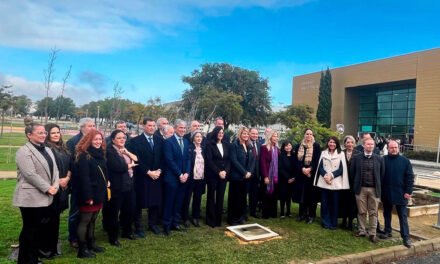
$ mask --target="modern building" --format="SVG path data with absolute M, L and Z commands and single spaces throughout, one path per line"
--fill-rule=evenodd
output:
M 332 79 L 332 128 L 336 129 L 336 124 L 344 124 L 346 134 L 356 135 L 363 132 L 373 132 L 381 136 L 399 138 L 406 138 L 406 143 L 423 146 L 429 149 L 437 147 L 440 133 L 440 48 L 433 49 L 339 68 L 331 69 Z M 306 104 L 317 110 L 320 78 L 321 72 L 317 72 L 309 74 L 293 77 L 293 105 Z

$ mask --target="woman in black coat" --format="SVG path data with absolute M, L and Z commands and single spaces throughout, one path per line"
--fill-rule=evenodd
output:
M 293 201 L 299 203 L 299 212 L 298 221 L 304 220 L 310 224 L 314 221 L 316 214 L 317 202 L 319 201 L 320 197 L 319 191 L 317 187 L 313 186 L 313 181 L 317 168 L 321 152 L 319 144 L 315 142 L 312 129 L 306 129 L 304 133 L 304 137 L 301 143 L 295 146 L 296 164 L 295 163 L 296 175 L 293 194 Z
M 133 237 L 131 229 L 134 217 L 135 194 L 133 186 L 133 167 L 136 166 L 137 157 L 125 148 L 126 138 L 126 134 L 121 130 L 115 130 L 110 134 L 111 143 L 106 152 L 107 162 L 108 176 L 111 183 L 111 198 L 105 206 L 105 211 L 107 211 L 105 215 L 108 219 L 104 219 L 106 226 L 106 230 L 108 234 L 109 243 L 114 246 L 119 247 L 121 243 L 118 241 L 119 229 L 120 224 L 118 220 L 120 212 L 125 217 L 121 219 L 122 233 L 122 237 Z
M 54 197 L 53 203 L 50 208 L 51 218 L 50 216 L 50 221 L 44 223 L 43 229 L 47 231 L 42 232 L 48 235 L 41 239 L 43 240 L 40 244 L 40 256 L 49 258 L 61 255 L 58 251 L 59 228 L 60 224 L 60 214 L 69 207 L 68 198 L 69 193 L 68 186 L 71 176 L 71 163 L 72 159 L 69 151 L 63 141 L 60 128 L 57 124 L 49 123 L 45 125 L 45 129 L 48 134 L 45 141 L 46 146 L 52 150 L 59 172 L 59 188 L 57 193 Z
M 295 157 L 292 144 L 290 141 L 284 141 L 281 146 L 279 160 L 279 189 L 280 211 L 280 218 L 291 217 L 291 202 L 293 191 L 293 187 L 295 179 L 295 173 L 294 169 L 295 161 Z
M 223 127 L 215 127 L 212 133 L 211 141 L 207 145 L 207 163 L 208 167 L 206 180 L 207 184 L 207 193 L 206 216 L 206 224 L 212 227 L 221 226 L 221 222 L 223 210 L 224 195 L 225 193 L 226 185 L 230 170 L 230 161 L 229 154 L 230 156 L 229 143 L 223 142 L 224 132 Z
M 95 223 L 100 210 L 102 209 L 104 202 L 108 199 L 107 192 L 107 188 L 110 184 L 107 175 L 107 169 L 104 151 L 105 151 L 105 143 L 102 134 L 96 130 L 90 130 L 79 142 L 76 148 L 75 169 L 78 173 L 73 179 L 77 194 L 77 204 L 79 205 L 80 217 L 77 231 L 79 240 L 78 258 L 91 258 L 95 257 L 95 253 L 103 252 L 105 249 L 95 244 Z
M 350 181 L 350 189 L 346 190 L 341 190 L 340 197 L 339 201 L 340 201 L 339 205 L 340 211 L 339 213 L 342 218 L 342 222 L 341 227 L 347 229 L 352 230 L 353 226 L 353 221 L 357 216 L 357 207 L 355 195 L 353 189 L 353 185 Z M 351 162 L 353 157 L 361 153 L 361 152 L 355 149 L 355 140 L 353 136 L 349 135 L 344 138 L 343 144 L 345 148 L 343 151 L 345 155 L 347 166 L 347 168 L 350 168 Z M 349 175 L 349 180 L 352 179 L 350 174 L 350 170 L 348 170 Z
M 231 160 L 231 170 L 229 180 L 230 181 L 228 199 L 228 221 L 229 225 L 237 225 L 245 223 L 246 211 L 246 186 L 252 176 L 252 172 L 254 171 L 255 161 L 251 151 L 252 146 L 248 144 L 249 136 L 249 131 L 246 127 L 242 127 L 238 132 L 238 139 L 231 144 L 230 158 Z

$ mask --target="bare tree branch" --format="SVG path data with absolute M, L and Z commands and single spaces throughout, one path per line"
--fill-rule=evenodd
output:
M 60 98 L 59 103 L 57 109 L 57 116 L 56 121 L 57 123 L 60 117 L 60 109 L 63 101 L 63 97 L 66 85 L 71 73 L 72 66 L 71 64 L 63 79 L 63 82 L 61 90 Z
M 44 79 L 46 93 L 46 97 L 47 99 L 49 96 L 49 92 L 53 82 L 54 78 L 55 67 L 55 63 L 57 56 L 57 55 L 60 50 L 52 47 L 49 57 L 48 61 L 47 68 L 43 70 L 44 75 Z M 48 117 L 48 100 L 46 99 L 45 106 L 45 123 L 47 123 Z

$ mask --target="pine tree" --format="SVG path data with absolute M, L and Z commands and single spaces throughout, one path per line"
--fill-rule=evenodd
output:
M 321 76 L 319 90 L 318 102 L 318 106 L 317 110 L 316 117 L 319 123 L 322 123 L 325 127 L 330 128 L 331 124 L 331 120 L 332 100 L 331 96 L 332 90 L 332 79 L 330 70 L 327 68 L 326 72 L 321 71 Z

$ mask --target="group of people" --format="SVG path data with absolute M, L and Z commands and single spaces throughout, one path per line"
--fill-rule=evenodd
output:
M 383 158 L 374 153 L 374 140 L 366 134 L 363 139 L 363 144 L 355 148 L 355 139 L 351 136 L 345 136 L 343 152 L 337 137 L 330 137 L 321 152 L 321 146 L 315 142 L 312 129 L 306 130 L 302 141 L 295 145 L 289 141 L 285 141 L 278 147 L 279 136 L 278 131 L 266 129 L 264 142 L 259 141 L 259 131 L 255 128 L 241 127 L 232 142 L 225 132 L 222 118 L 216 118 L 214 129 L 206 135 L 202 134 L 200 123 L 195 120 L 191 122 L 188 134 L 186 121 L 178 119 L 171 126 L 166 118 L 155 120 L 148 118 L 143 119 L 143 134 L 130 138 L 125 121 L 117 122 L 114 131 L 107 138 L 95 128 L 94 119 L 84 118 L 79 121 L 80 132 L 64 144 L 59 125 L 31 123 L 24 129 L 29 142 L 18 150 L 16 156 L 18 180 L 12 204 L 20 208 L 23 224 L 19 239 L 20 247 L 18 263 L 38 263 L 41 258 L 49 258 L 59 255 L 57 248 L 59 232 L 60 214 L 69 207 L 68 231 L 70 244 L 78 249 L 78 258 L 92 258 L 106 249 L 96 244 L 95 227 L 98 214 L 102 210 L 102 227 L 107 232 L 110 245 L 120 247 L 120 237 L 132 240 L 144 237 L 147 229 L 156 235 L 169 236 L 172 231 L 185 231 L 191 224 L 198 228 L 201 224 L 201 208 L 202 196 L 206 193 L 205 224 L 213 228 L 222 226 L 225 193 L 228 188 L 227 215 L 227 225 L 245 224 L 249 217 L 260 218 L 291 217 L 291 201 L 299 204 L 298 220 L 312 224 L 316 217 L 317 204 L 321 201 L 321 224 L 325 229 L 336 230 L 338 218 L 343 217 L 342 224 L 351 228 L 354 218 L 358 219 L 358 236 L 368 236 L 372 242 L 377 242 L 376 233 L 378 204 L 382 199 L 385 221 L 384 239 L 391 236 L 391 209 L 396 205 L 401 227 L 401 234 L 406 246 L 411 245 L 406 217 L 406 204 L 412 193 L 413 175 L 411 165 L 407 159 L 399 155 L 398 143 L 391 140 L 388 144 L 389 154 Z M 367 214 L 369 218 L 369 229 L 366 223 Z M 147 217 L 142 216 L 146 211 Z

